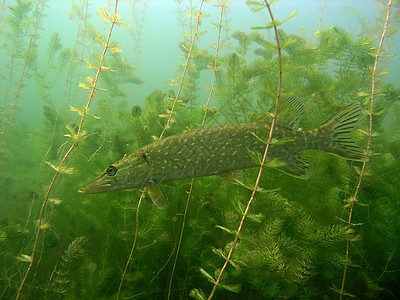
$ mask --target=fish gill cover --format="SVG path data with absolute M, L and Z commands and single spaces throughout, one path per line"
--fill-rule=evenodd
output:
M 367 298 L 397 299 L 400 280 L 400 215 L 399 184 L 400 116 L 398 61 L 392 57 L 398 47 L 399 1 L 365 1 L 337 12 L 329 1 L 301 2 L 275 1 L 137 1 L 106 3 L 82 1 L 18 1 L 3 1 L 0 14 L 1 112 L 0 146 L 0 299 L 269 299 L 292 298 L 318 299 Z M 116 170 L 107 167 L 147 145 L 162 145 L 167 137 L 198 130 L 227 125 L 231 128 L 253 122 L 266 129 L 248 133 L 262 148 L 242 148 L 241 159 L 251 159 L 254 168 L 211 176 L 178 180 L 131 189 L 98 194 L 80 194 L 77 189 L 106 169 L 112 176 Z M 356 161 L 343 159 L 310 149 L 285 159 L 273 149 L 285 149 L 295 138 L 322 124 L 334 124 L 336 134 L 329 137 L 345 145 Z M 310 178 L 303 180 L 281 173 L 278 169 L 295 172 L 291 164 Z M 171 138 L 171 150 L 186 147 L 181 140 Z M 161 198 L 166 202 L 161 211 L 148 200 Z M 195 170 L 197 156 L 184 157 Z M 168 162 L 180 158 L 175 155 L 163 153 Z M 215 146 L 208 141 L 201 149 Z

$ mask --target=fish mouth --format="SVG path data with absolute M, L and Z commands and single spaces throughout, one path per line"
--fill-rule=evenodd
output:
M 112 186 L 111 182 L 107 181 L 108 182 L 100 182 L 94 181 L 80 187 L 78 190 L 79 193 L 87 194 L 91 194 L 100 193 L 111 191 L 110 187 L 112 187 Z

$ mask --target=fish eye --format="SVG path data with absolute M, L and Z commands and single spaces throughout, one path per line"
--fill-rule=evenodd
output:
M 112 166 L 109 166 L 106 170 L 107 175 L 109 176 L 113 176 L 117 173 L 117 169 L 116 167 L 111 165 Z

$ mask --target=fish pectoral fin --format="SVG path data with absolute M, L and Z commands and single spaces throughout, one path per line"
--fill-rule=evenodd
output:
M 286 163 L 284 166 L 277 167 L 277 169 L 287 174 L 288 175 L 301 179 L 308 179 L 311 175 L 313 170 L 311 165 L 308 161 L 307 158 L 298 154 L 293 154 L 290 158 Z
M 229 182 L 235 184 L 243 185 L 244 179 L 243 170 L 231 170 L 233 171 L 228 171 L 220 173 L 217 174 L 217 176 L 224 180 Z
M 154 205 L 161 209 L 165 208 L 167 205 L 167 203 L 163 194 L 159 188 L 154 184 L 151 184 L 146 186 L 146 191 L 147 193 Z

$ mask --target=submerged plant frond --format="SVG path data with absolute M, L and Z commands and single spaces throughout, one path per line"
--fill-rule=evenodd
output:
M 87 0 L 74 0 L 67 15 L 68 32 L 77 35 L 65 38 L 64 31 L 53 33 L 48 26 L 36 27 L 43 3 L 45 16 L 50 2 L 14 0 L 0 11 L 0 18 L 5 41 L 3 53 L 8 55 L 0 81 L 4 89 L 1 107 L 0 150 L 2 171 L 0 180 L 0 298 L 92 299 L 111 298 L 175 299 L 191 297 L 195 299 L 304 299 L 324 297 L 389 298 L 396 294 L 399 279 L 400 211 L 399 203 L 400 91 L 397 83 L 388 83 L 393 76 L 391 63 L 392 43 L 376 44 L 385 23 L 387 0 L 377 0 L 381 16 L 367 25 L 357 11 L 349 12 L 361 21 L 359 34 L 337 22 L 324 26 L 326 4 L 320 7 L 320 23 L 315 33 L 285 26 L 299 21 L 295 9 L 279 12 L 280 18 L 260 20 L 253 29 L 237 26 L 236 14 L 228 13 L 237 6 L 223 0 L 214 3 L 204 0 L 202 8 L 183 0 L 174 0 L 180 41 L 175 42 L 175 52 L 167 57 L 166 45 L 156 48 L 162 28 L 154 32 L 154 21 L 147 12 L 152 1 L 129 1 L 122 11 L 93 8 Z M 253 168 L 158 184 L 150 180 L 142 187 L 89 195 L 78 193 L 79 187 L 97 174 L 108 184 L 125 170 L 117 163 L 137 150 L 176 134 L 188 134 L 221 125 L 233 127 L 254 122 L 276 126 L 272 132 L 251 132 L 239 142 L 249 149 L 239 159 L 246 158 L 263 169 Z M 304 132 L 311 133 L 342 107 L 360 101 L 361 113 L 358 123 L 349 122 L 342 131 L 365 149 L 368 143 L 368 164 L 340 159 L 316 149 L 306 150 L 289 163 L 300 163 L 314 174 L 304 181 L 275 170 L 287 170 L 291 147 Z M 181 141 L 172 151 L 162 147 L 159 153 L 167 162 L 174 161 L 165 172 L 181 171 L 181 160 L 190 171 L 199 169 L 198 160 L 216 157 L 222 161 L 237 150 L 214 152 L 212 141 L 200 143 L 201 155 L 179 156 L 183 149 L 198 146 Z M 258 1 L 247 1 L 252 11 L 266 15 L 279 8 L 279 1 Z M 392 4 L 386 37 L 394 33 L 399 16 L 397 7 Z M 161 211 L 145 199 L 147 195 L 163 195 L 167 204 Z M 284 98 L 296 97 L 304 106 L 304 112 L 285 107 Z M 32 126 L 28 104 L 43 106 L 43 115 L 37 115 L 37 124 Z M 154 155 L 140 156 L 153 174 L 158 172 Z M 166 78 L 162 78 L 167 60 L 182 59 Z M 128 30 L 118 27 L 118 35 L 109 38 L 116 25 L 129 26 L 122 19 L 122 14 L 131 25 Z M 251 141 L 268 147 L 268 151 L 252 151 Z M 167 32 L 168 44 L 173 44 L 173 32 Z M 276 134 L 283 128 L 291 133 L 284 136 Z M 284 153 L 277 159 L 274 150 Z M 143 35 L 152 27 L 152 35 Z M 37 84 L 31 94 L 31 83 Z M 39 37 L 48 39 L 38 44 Z M 320 148 L 319 139 L 313 146 Z

